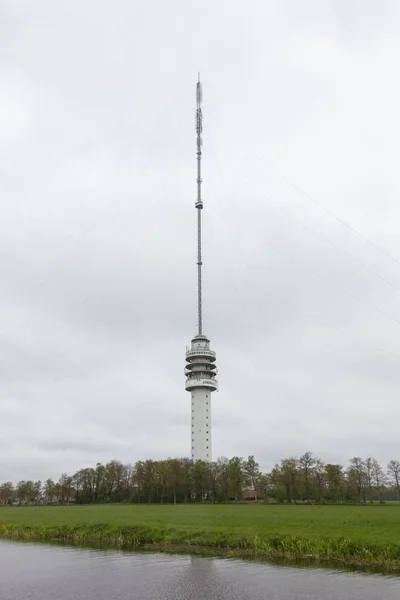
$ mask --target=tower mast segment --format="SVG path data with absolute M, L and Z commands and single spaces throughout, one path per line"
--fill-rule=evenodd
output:
M 201 170 L 201 163 L 202 153 L 201 149 L 202 145 L 202 111 L 201 107 L 202 101 L 202 87 L 199 74 L 196 90 L 196 100 L 197 104 L 196 113 L 197 149 L 197 200 L 195 206 L 197 210 L 197 243 L 198 251 L 197 255 L 198 277 L 198 335 L 202 335 L 202 251 L 202 239 L 201 241 L 202 227 L 201 212 L 203 208 L 201 183 L 202 185 Z
M 191 340 L 191 348 L 187 348 L 185 372 L 186 378 L 185 387 L 187 391 L 191 393 L 191 456 L 192 460 L 202 460 L 208 462 L 212 460 L 211 400 L 211 392 L 217 390 L 218 384 L 216 377 L 217 371 L 216 362 L 216 353 L 210 349 L 210 342 L 207 336 L 203 333 L 202 310 L 202 223 L 201 219 L 203 206 L 202 193 L 201 161 L 202 155 L 202 87 L 199 77 L 196 87 L 196 121 L 197 143 L 197 198 L 195 204 L 197 211 L 197 264 L 198 286 L 198 300 L 197 304 L 198 318 L 197 335 Z

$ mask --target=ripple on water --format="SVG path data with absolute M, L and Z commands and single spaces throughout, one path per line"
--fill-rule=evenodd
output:
M 261 600 L 400 600 L 400 578 L 316 569 L 305 569 L 248 562 L 237 559 L 203 558 L 194 556 L 129 552 L 14 542 L 0 541 L 0 600 L 211 600 L 241 600 L 247 598 Z

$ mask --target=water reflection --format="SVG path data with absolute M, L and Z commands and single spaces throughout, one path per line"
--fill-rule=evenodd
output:
M 339 572 L 320 569 L 299 569 L 291 567 L 275 566 L 231 559 L 207 558 L 179 555 L 139 553 L 51 546 L 37 544 L 0 541 L 0 600 L 180 600 L 242 600 L 247 597 L 256 600 L 370 600 L 400 600 L 400 579 L 381 576 Z

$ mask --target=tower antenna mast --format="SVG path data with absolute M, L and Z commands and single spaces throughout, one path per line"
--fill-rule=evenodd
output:
M 196 121 L 197 143 L 197 199 L 195 205 L 197 212 L 197 256 L 198 278 L 198 335 L 202 335 L 203 331 L 202 314 L 202 225 L 201 212 L 203 208 L 202 193 L 201 163 L 202 155 L 202 110 L 201 106 L 202 102 L 202 86 L 200 80 L 200 74 L 198 74 L 198 80 L 196 88 Z

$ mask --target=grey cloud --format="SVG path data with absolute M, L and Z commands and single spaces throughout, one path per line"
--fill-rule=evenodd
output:
M 124 444 L 116 442 L 112 443 L 102 440 L 96 441 L 84 439 L 79 440 L 68 438 L 57 439 L 41 441 L 37 443 L 37 448 L 46 452 L 56 452 L 60 453 L 69 452 L 67 453 L 76 452 L 80 454 L 89 453 L 93 455 L 98 455 L 105 452 L 110 453 L 123 450 Z
M 283 456 L 313 450 L 327 461 L 344 461 L 351 456 L 374 454 L 384 462 L 397 457 L 398 365 L 400 354 L 399 265 L 363 239 L 363 234 L 399 261 L 397 143 L 400 134 L 399 93 L 395 76 L 400 52 L 397 2 L 328 2 L 253 2 L 251 8 L 222 1 L 199 12 L 194 3 L 175 0 L 168 4 L 118 1 L 111 8 L 104 3 L 41 2 L 36 5 L 6 1 L 0 26 L 0 184 L 3 190 L 0 218 L 0 479 L 44 478 L 113 458 L 125 461 L 187 455 L 189 443 L 189 403 L 184 387 L 184 351 L 196 329 L 194 82 L 200 69 L 204 83 L 204 326 L 218 355 L 220 390 L 213 398 L 214 456 L 255 454 L 266 469 Z M 318 206 L 318 201 L 362 233 L 358 236 Z M 356 263 L 349 254 L 392 283 L 392 287 Z M 291 185 L 287 178 L 316 199 L 315 203 Z

